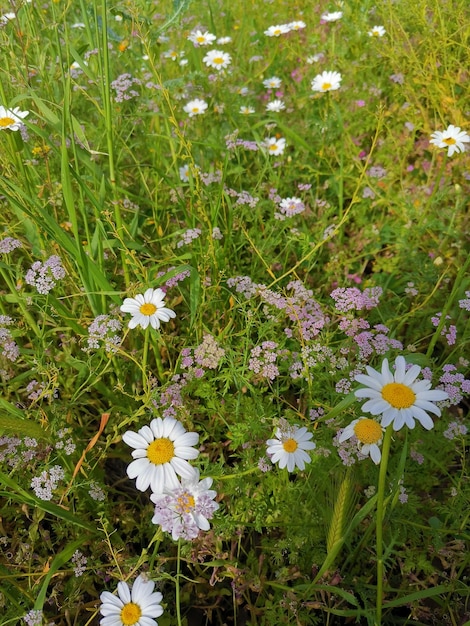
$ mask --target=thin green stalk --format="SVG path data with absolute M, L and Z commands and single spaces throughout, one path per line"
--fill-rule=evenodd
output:
M 42 332 L 39 328 L 34 319 L 29 312 L 22 298 L 18 296 L 17 302 L 21 310 L 22 314 L 24 318 L 27 322 L 38 338 L 42 338 Z M 6 271 L 0 267 L 0 273 L 9 287 L 10 291 L 13 295 L 17 293 L 17 291 L 14 285 Z
M 377 574 L 376 618 L 375 626 L 381 626 L 382 614 L 383 590 L 384 564 L 383 561 L 383 533 L 384 503 L 385 487 L 387 472 L 387 468 L 390 450 L 392 434 L 392 423 L 386 430 L 383 442 L 379 476 L 377 504 L 376 535 Z
M 100 61 L 102 65 L 102 90 L 104 109 L 104 116 L 108 156 L 109 180 L 112 192 L 112 199 L 116 201 L 116 177 L 115 160 L 113 138 L 114 131 L 113 118 L 113 113 L 110 90 L 111 76 L 108 43 L 107 0 L 102 0 L 101 8 L 102 53 L 100 56 Z M 120 237 L 123 238 L 123 222 L 119 202 L 114 202 L 113 206 L 116 229 Z M 129 271 L 126 260 L 126 255 L 125 250 L 121 250 L 121 262 L 126 288 L 130 283 L 130 278 Z
M 460 268 L 455 279 L 451 293 L 445 304 L 441 313 L 440 321 L 429 344 L 426 354 L 427 358 L 430 358 L 437 342 L 446 323 L 446 317 L 456 298 L 462 282 L 467 275 L 467 273 L 470 263 L 470 255 L 467 255 L 465 262 Z
M 147 367 L 148 353 L 149 343 L 150 325 L 145 330 L 144 345 L 142 361 L 142 381 L 143 389 L 146 390 L 148 381 L 147 372 Z
M 176 607 L 177 625 L 182 626 L 181 616 L 180 597 L 180 572 L 181 550 L 181 539 L 178 539 L 177 565 L 176 582 Z

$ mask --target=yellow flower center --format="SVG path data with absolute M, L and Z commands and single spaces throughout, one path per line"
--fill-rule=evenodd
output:
M 275 29 L 274 31 L 274 35 L 280 35 L 281 33 L 281 29 Z
M 0 118 L 0 127 L 4 127 L 4 128 L 14 124 L 15 122 L 16 121 L 12 118 L 8 117 L 2 117 L 4 118 Z
M 456 140 L 452 137 L 450 137 L 442 140 L 443 142 L 444 143 L 449 146 L 452 145 L 456 144 Z
M 205 42 L 205 37 L 203 36 L 198 36 L 196 39 L 198 43 L 202 43 Z
M 378 30 L 373 30 L 372 33 L 374 37 L 378 37 L 380 33 L 379 32 Z
M 190 513 L 194 509 L 195 505 L 195 500 L 193 496 L 187 492 L 182 493 L 177 499 L 178 511 L 182 513 Z
M 269 146 L 269 150 L 273 151 L 277 149 L 278 148 L 277 144 L 272 144 L 270 145 Z
M 143 315 L 150 316 L 154 314 L 157 310 L 157 308 L 154 304 L 150 303 L 145 303 L 140 306 L 140 311 Z
M 157 439 L 150 444 L 147 449 L 147 456 L 150 462 L 156 465 L 164 464 L 170 461 L 174 456 L 174 445 L 172 441 L 166 438 Z
M 322 84 L 322 88 L 325 92 L 326 91 L 330 89 L 331 89 L 332 85 L 331 83 L 326 82 Z
M 375 420 L 371 419 L 363 419 L 358 421 L 354 427 L 354 433 L 356 437 L 361 443 L 366 444 L 370 444 L 377 443 L 382 437 L 382 430 L 379 424 Z
M 287 453 L 291 453 L 295 452 L 298 447 L 298 444 L 296 440 L 292 438 L 287 438 L 282 444 L 284 449 Z
M 132 626 L 137 623 L 141 616 L 142 616 L 142 612 L 140 606 L 132 602 L 128 602 L 130 603 L 125 604 L 121 611 L 120 616 L 121 621 L 124 626 Z
M 416 397 L 415 393 L 407 386 L 401 383 L 394 382 L 385 385 L 382 389 L 381 393 L 384 400 L 385 400 L 394 408 L 398 409 L 409 408 L 414 404 Z
M 217 57 L 213 59 L 213 62 L 216 64 L 222 64 L 224 63 L 224 59 L 221 57 Z

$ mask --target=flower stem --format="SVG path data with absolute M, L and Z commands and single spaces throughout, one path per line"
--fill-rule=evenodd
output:
M 177 565 L 176 582 L 176 609 L 177 625 L 182 626 L 181 618 L 180 595 L 180 570 L 181 548 L 181 541 L 182 540 L 178 539 Z
M 392 423 L 386 430 L 382 447 L 382 451 L 379 476 L 378 488 L 376 528 L 376 544 L 377 566 L 377 585 L 376 608 L 376 619 L 375 626 L 381 626 L 382 612 L 383 590 L 384 567 L 383 558 L 383 529 L 384 507 L 385 484 L 386 480 L 387 470 L 392 434 Z
M 142 360 L 142 381 L 143 389 L 146 390 L 147 388 L 148 377 L 147 376 L 147 365 L 148 355 L 149 341 L 150 325 L 145 329 L 144 346 Z

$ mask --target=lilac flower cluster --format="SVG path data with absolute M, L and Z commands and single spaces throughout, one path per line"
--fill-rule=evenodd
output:
M 224 190 L 227 195 L 231 197 L 236 197 L 237 199 L 235 203 L 237 205 L 247 205 L 251 207 L 251 208 L 255 208 L 259 202 L 259 198 L 251 196 L 247 191 L 243 190 L 240 193 L 235 190 L 224 186 Z
M 221 170 L 216 170 L 215 172 L 211 173 L 206 173 L 200 172 L 200 178 L 204 185 L 208 186 L 209 185 L 214 183 L 218 183 L 222 182 L 223 174 Z
M 340 428 L 333 439 L 333 445 L 338 448 L 338 454 L 342 461 L 343 465 L 347 466 L 351 466 L 358 462 L 367 458 L 367 455 L 363 455 L 360 451 L 360 447 L 358 444 L 357 438 L 353 436 L 341 443 L 339 441 L 341 435 L 344 429 Z
M 61 260 L 57 255 L 52 255 L 43 263 L 36 261 L 27 272 L 25 276 L 25 282 L 29 285 L 35 287 L 40 294 L 47 295 L 56 284 L 57 281 L 65 277 L 65 270 L 62 265 Z
M 63 479 L 65 475 L 64 469 L 59 465 L 54 465 L 49 471 L 45 470 L 38 477 L 34 477 L 31 482 L 31 487 L 34 491 L 37 497 L 43 500 L 48 501 L 52 499 L 53 495 L 53 490 L 57 488 L 59 481 Z
M 0 254 L 7 254 L 11 252 L 16 248 L 20 248 L 24 245 L 20 241 L 11 237 L 6 237 L 0 241 Z
M 193 228 L 195 229 L 189 229 L 184 232 L 182 236 L 182 238 L 177 244 L 177 248 L 181 248 L 185 245 L 189 245 L 190 244 L 200 236 L 202 231 L 198 228 Z
M 71 455 L 76 449 L 76 445 L 71 437 L 67 436 L 72 432 L 72 428 L 62 428 L 57 433 L 57 440 L 55 444 L 55 450 L 64 450 L 66 455 Z
M 455 325 L 449 324 L 450 326 L 444 325 L 441 331 L 441 335 L 445 337 L 449 346 L 455 344 L 457 335 L 457 329 Z M 434 327 L 438 327 L 441 321 L 442 314 L 440 312 L 431 318 L 431 321 Z M 451 319 L 449 315 L 446 315 L 446 319 Z
M 190 270 L 185 270 L 168 279 L 165 283 L 161 288 L 166 293 L 167 289 L 175 287 L 178 283 L 183 281 L 191 275 Z M 173 266 L 164 271 L 159 271 L 156 276 L 157 280 L 167 273 L 176 268 Z
M 468 432 L 468 428 L 464 424 L 454 421 L 449 423 L 448 427 L 443 433 L 444 437 L 450 440 L 452 440 L 460 436 L 465 436 Z
M 212 335 L 207 334 L 204 335 L 202 343 L 194 350 L 194 359 L 197 364 L 206 369 L 216 369 L 219 365 L 221 360 L 225 355 L 225 350 L 219 346 Z
M 382 356 L 392 349 L 403 350 L 403 344 L 398 340 L 388 337 L 389 328 L 382 324 L 378 324 L 371 328 L 368 322 L 362 319 L 350 320 L 346 318 L 341 319 L 339 326 L 348 336 L 352 336 L 359 349 L 359 358 L 366 361 L 374 352 Z M 359 326 L 365 329 L 355 334 Z
M 251 357 L 249 361 L 248 368 L 258 376 L 256 377 L 263 379 L 274 380 L 279 374 L 279 370 L 276 364 L 278 353 L 275 349 L 279 346 L 276 342 L 266 341 L 250 350 Z
M 43 399 L 50 401 L 57 397 L 57 389 L 47 385 L 45 382 L 40 382 L 35 379 L 29 382 L 24 391 L 28 394 L 27 397 L 31 402 L 36 402 Z
M 12 362 L 15 362 L 18 358 L 20 353 L 19 348 L 13 338 L 10 330 L 6 326 L 13 325 L 14 321 L 10 316 L 0 315 L 0 355 Z
M 380 179 L 386 176 L 387 172 L 382 166 L 371 166 L 367 172 L 368 176 L 373 177 L 371 178 L 376 178 Z
M 38 443 L 36 439 L 28 437 L 21 439 L 17 437 L 7 436 L 0 436 L 0 462 L 6 462 L 10 467 L 15 468 L 19 466 L 23 467 L 37 457 L 37 453 Z
M 96 317 L 90 325 L 88 331 L 87 346 L 83 347 L 83 351 L 88 353 L 92 351 L 97 350 L 104 346 L 107 353 L 111 354 L 116 353 L 122 341 L 122 337 L 118 334 L 122 328 L 122 323 L 118 318 L 113 318 L 107 314 L 103 314 Z
M 72 556 L 71 560 L 74 565 L 74 573 L 75 577 L 80 577 L 86 572 L 87 558 L 77 549 Z
M 227 149 L 231 151 L 235 150 L 237 147 L 241 147 L 247 150 L 252 151 L 259 151 L 259 146 L 255 141 L 249 140 L 245 140 L 237 137 L 238 131 L 226 136 L 225 139 Z
M 128 100 L 139 97 L 139 92 L 132 88 L 135 85 L 141 85 L 141 80 L 137 78 L 132 77 L 130 73 L 124 73 L 119 76 L 113 81 L 111 83 L 111 88 L 115 90 L 114 100 L 119 103 Z
M 438 388 L 443 390 L 448 394 L 448 398 L 440 403 L 440 406 L 447 406 L 458 405 L 463 399 L 463 393 L 470 393 L 470 379 L 466 379 L 462 373 L 457 372 L 457 367 L 452 364 L 443 365 L 443 374 L 440 376 Z
M 215 240 L 221 240 L 223 237 L 223 235 L 219 227 L 215 226 L 212 230 L 212 238 Z
M 99 484 L 95 481 L 91 481 L 89 487 L 88 493 L 92 499 L 99 502 L 103 501 L 107 498 L 106 497 L 105 493 Z
M 468 311 L 470 311 L 470 291 L 465 291 L 466 299 L 459 300 L 459 307 Z
M 335 375 L 337 371 L 345 369 L 348 365 L 348 360 L 343 356 L 336 356 L 332 349 L 318 342 L 314 342 L 303 346 L 300 354 L 296 353 L 292 353 L 293 361 L 290 367 L 290 374 L 293 379 L 302 378 L 310 381 L 313 377 L 312 372 L 318 365 L 327 366 L 329 374 Z
M 43 622 L 43 612 L 40 610 L 34 610 L 34 609 L 29 611 L 26 615 L 23 616 L 23 620 L 26 626 L 41 626 Z
M 359 288 L 355 287 L 345 288 L 338 288 L 332 291 L 330 295 L 335 301 L 335 307 L 338 312 L 346 312 L 352 310 L 360 310 L 364 309 L 369 310 L 378 306 L 379 302 L 379 299 L 383 292 L 382 288 L 377 286 L 378 287 L 366 288 L 362 293 Z

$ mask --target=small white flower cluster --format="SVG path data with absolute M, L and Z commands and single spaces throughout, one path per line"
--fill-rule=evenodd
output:
M 288 23 L 277 25 L 270 26 L 267 30 L 264 31 L 264 34 L 269 37 L 278 37 L 281 35 L 286 34 L 292 31 L 298 31 L 304 29 L 306 26 L 305 22 L 299 20 Z

